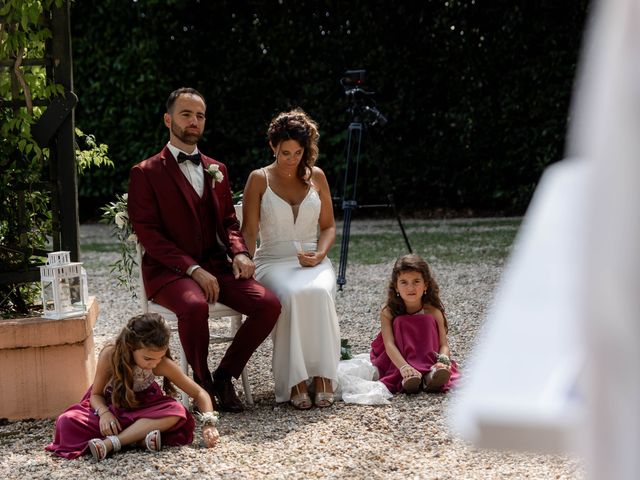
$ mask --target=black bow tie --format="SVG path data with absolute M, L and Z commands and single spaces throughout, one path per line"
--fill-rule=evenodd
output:
M 201 160 L 200 157 L 200 153 L 198 152 L 194 154 L 190 155 L 188 155 L 182 152 L 179 152 L 178 157 L 177 156 L 178 163 L 183 163 L 183 162 L 188 160 L 192 162 L 196 165 L 199 165 Z

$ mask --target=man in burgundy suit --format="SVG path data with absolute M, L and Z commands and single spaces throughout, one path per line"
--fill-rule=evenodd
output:
M 204 130 L 206 106 L 203 96 L 192 88 L 181 88 L 171 93 L 167 101 L 164 122 L 170 133 L 169 142 L 161 152 L 131 168 L 127 210 L 135 232 L 145 251 L 142 261 L 143 280 L 148 297 L 177 314 L 180 340 L 197 382 L 205 388 L 221 410 L 238 412 L 244 409 L 235 392 L 231 377 L 238 378 L 252 354 L 273 329 L 280 312 L 280 304 L 276 296 L 253 279 L 255 267 L 239 229 L 240 225 L 236 217 L 225 165 L 200 153 L 196 145 Z M 209 346 L 208 303 L 218 301 L 248 316 L 212 376 L 207 361 Z

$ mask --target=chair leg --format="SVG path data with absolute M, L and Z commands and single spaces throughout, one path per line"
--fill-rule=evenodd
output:
M 242 372 L 241 376 L 245 395 L 245 399 L 248 405 L 253 406 L 254 404 L 253 400 L 247 372 L 247 371 L 246 367 Z
M 180 366 L 184 374 L 188 376 L 189 372 L 189 365 L 187 361 L 185 351 L 180 344 L 179 349 Z M 188 410 L 189 406 L 189 396 L 184 392 L 180 391 L 181 398 L 181 402 Z
M 245 399 L 247 403 L 252 406 L 254 404 L 252 396 L 251 389 L 249 381 L 246 366 L 243 370 L 241 375 L 242 379 L 243 387 L 245 394 Z M 232 317 L 231 318 L 231 331 L 233 337 L 242 325 L 242 315 L 237 315 Z
M 231 318 L 231 335 L 235 337 L 235 335 L 242 325 L 242 315 L 236 315 L 232 317 Z

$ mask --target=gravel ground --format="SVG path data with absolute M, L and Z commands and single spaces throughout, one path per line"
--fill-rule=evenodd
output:
M 255 406 L 240 414 L 223 414 L 219 427 L 222 439 L 214 449 L 202 448 L 198 433 L 193 445 L 179 448 L 167 447 L 159 455 L 132 449 L 98 463 L 87 457 L 71 461 L 51 456 L 43 448 L 52 439 L 54 420 L 30 420 L 0 424 L 0 478 L 104 478 L 155 479 L 184 478 L 322 478 L 511 479 L 583 479 L 584 470 L 580 460 L 572 457 L 499 452 L 478 449 L 468 445 L 451 431 L 446 422 L 447 407 L 452 398 L 450 394 L 396 395 L 389 406 L 364 406 L 337 402 L 333 408 L 298 411 L 289 406 L 275 403 L 270 364 L 271 343 L 268 339 L 252 357 L 248 366 Z M 432 266 L 440 285 L 449 320 L 452 354 L 465 374 L 465 359 L 469 356 L 503 266 L 496 263 L 455 266 L 433 262 Z M 378 331 L 378 312 L 391 262 L 367 266 L 348 264 L 346 285 L 336 298 L 342 337 L 349 339 L 353 353 L 367 352 L 371 341 Z M 129 317 L 139 312 L 139 305 L 109 277 L 109 266 L 118 256 L 113 253 L 85 252 L 82 257 L 89 274 L 90 293 L 99 301 L 100 315 L 94 331 L 97 352 L 117 332 Z M 84 245 L 109 242 L 109 228 L 102 225 L 82 225 L 80 242 Z M 397 231 L 393 221 L 356 221 L 352 222 L 352 233 L 371 231 Z M 224 346 L 212 346 L 210 364 L 213 369 L 221 357 Z M 447 222 L 425 222 L 417 227 L 447 229 Z

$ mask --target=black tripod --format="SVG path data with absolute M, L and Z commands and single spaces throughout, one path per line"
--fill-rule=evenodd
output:
M 346 283 L 346 271 L 352 211 L 357 208 L 377 208 L 384 207 L 393 209 L 409 253 L 413 252 L 404 228 L 399 214 L 396 208 L 392 194 L 387 195 L 388 203 L 375 205 L 357 205 L 356 196 L 358 173 L 364 129 L 364 125 L 360 117 L 361 113 L 370 113 L 376 116 L 374 122 L 384 126 L 388 120 L 373 106 L 364 106 L 354 103 L 350 109 L 354 120 L 348 125 L 348 132 L 346 156 L 346 166 L 342 193 L 343 229 L 341 243 L 340 261 L 337 280 L 338 288 L 340 292 Z

